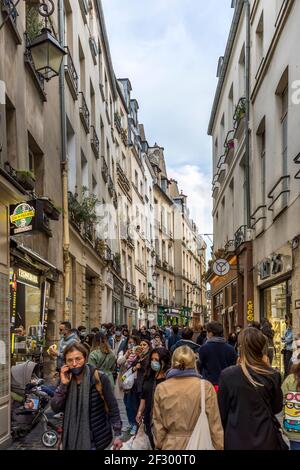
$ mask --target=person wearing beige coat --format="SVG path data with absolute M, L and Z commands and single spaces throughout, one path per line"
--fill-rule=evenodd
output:
M 193 351 L 189 348 L 185 346 L 177 349 L 174 353 L 172 359 L 172 369 L 168 372 L 166 381 L 157 386 L 154 396 L 153 417 L 153 430 L 155 445 L 158 450 L 185 450 L 199 417 L 201 409 L 201 394 L 200 377 L 196 370 L 196 357 Z M 205 381 L 205 400 L 206 412 L 208 419 L 213 446 L 217 450 L 223 450 L 224 446 L 224 437 L 218 405 L 217 396 L 215 391 L 211 383 Z

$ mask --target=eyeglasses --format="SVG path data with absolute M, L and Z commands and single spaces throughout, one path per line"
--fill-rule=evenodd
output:
M 72 365 L 74 362 L 77 363 L 78 363 L 84 360 L 84 357 L 77 357 L 75 358 L 66 360 L 66 364 L 68 365 Z
M 294 393 L 296 394 L 289 392 L 286 396 L 286 401 L 295 400 L 299 402 L 300 402 L 300 397 L 300 393 Z M 300 408 L 300 403 L 299 404 L 299 410 Z

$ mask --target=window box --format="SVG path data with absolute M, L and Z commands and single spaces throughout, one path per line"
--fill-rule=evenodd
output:
M 27 170 L 16 170 L 16 179 L 18 183 L 22 185 L 25 190 L 29 191 L 33 191 L 35 187 L 35 177 L 33 173 L 31 171 Z

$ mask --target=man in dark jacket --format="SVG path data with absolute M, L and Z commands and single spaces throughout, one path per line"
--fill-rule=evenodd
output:
M 199 353 L 200 365 L 200 371 L 204 379 L 208 380 L 214 385 L 217 391 L 219 381 L 219 377 L 222 370 L 228 367 L 236 364 L 237 356 L 236 352 L 231 345 L 227 344 L 223 336 L 223 326 L 218 322 L 213 321 L 207 325 L 207 341 L 200 349 Z
M 199 345 L 192 341 L 192 340 L 194 333 L 192 329 L 188 328 L 184 328 L 182 332 L 182 337 L 183 338 L 178 341 L 170 348 L 170 352 L 172 353 L 179 347 L 183 346 L 187 346 L 191 348 L 195 353 L 199 353 L 200 347 Z
M 181 337 L 179 333 L 179 329 L 177 325 L 173 325 L 175 326 L 172 326 L 172 332 L 168 340 L 168 347 L 169 351 L 171 350 L 172 346 L 176 344 L 177 342 L 181 340 Z

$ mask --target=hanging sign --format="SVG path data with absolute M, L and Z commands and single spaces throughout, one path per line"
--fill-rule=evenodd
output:
M 224 276 L 228 274 L 230 270 L 230 265 L 227 260 L 221 259 L 217 259 L 213 265 L 213 270 L 216 275 L 220 276 Z
M 35 216 L 35 208 L 30 205 L 31 204 L 26 203 L 22 203 L 15 206 L 11 206 L 10 213 L 11 231 L 11 235 L 15 235 L 20 234 L 25 232 L 29 232 L 33 230 L 33 223 Z

